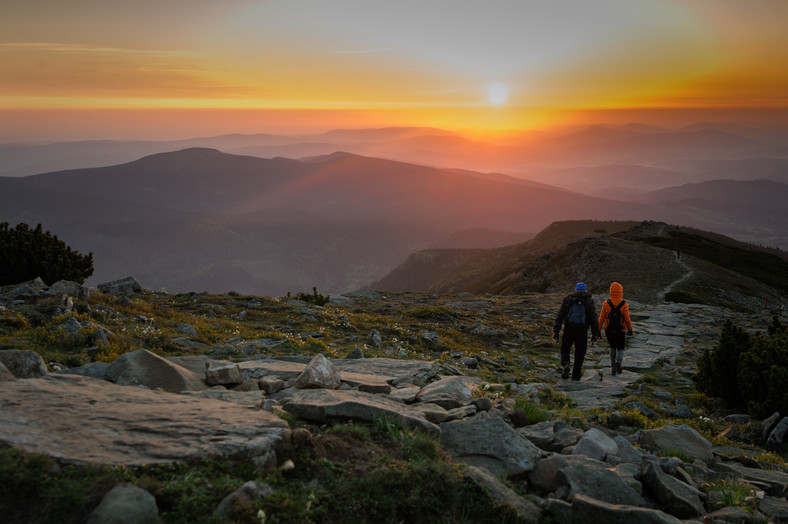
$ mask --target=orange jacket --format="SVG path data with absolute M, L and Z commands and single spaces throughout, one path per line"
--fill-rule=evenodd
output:
M 623 286 L 617 282 L 613 282 L 610 286 L 610 290 L 609 294 L 611 303 L 612 302 L 615 307 L 623 300 Z M 629 312 L 629 304 L 625 303 L 621 308 L 622 320 L 622 331 L 632 331 L 632 325 Z M 607 317 L 611 310 L 611 306 L 606 299 L 602 306 L 598 322 L 600 329 L 606 328 L 608 321 Z

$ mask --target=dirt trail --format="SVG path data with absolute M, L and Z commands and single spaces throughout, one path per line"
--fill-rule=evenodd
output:
M 657 299 L 660 301 L 665 301 L 665 295 L 673 290 L 677 286 L 686 281 L 694 275 L 694 271 L 688 263 L 684 262 L 680 257 L 680 255 L 677 251 L 674 256 L 676 263 L 686 269 L 686 273 L 678 279 L 672 282 L 657 294 Z

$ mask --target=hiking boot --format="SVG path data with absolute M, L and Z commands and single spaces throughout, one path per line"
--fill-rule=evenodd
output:
M 621 362 L 616 362 L 615 369 L 616 367 L 616 373 L 618 374 L 622 374 L 622 369 Z
M 617 371 L 615 366 L 614 364 L 611 368 L 611 375 L 616 375 L 617 373 Z
M 570 366 L 566 365 L 565 367 L 564 365 L 563 371 L 561 377 L 563 379 L 567 379 L 569 378 L 570 370 Z

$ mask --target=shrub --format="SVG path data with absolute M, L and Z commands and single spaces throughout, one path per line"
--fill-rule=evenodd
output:
M 85 256 L 73 250 L 55 236 L 43 231 L 40 223 L 35 229 L 30 229 L 27 224 L 21 223 L 11 230 L 8 223 L 4 222 L 0 224 L 0 253 L 4 253 L 0 261 L 0 285 L 16 284 L 40 277 L 49 285 L 59 280 L 68 280 L 80 283 L 93 274 L 92 252 Z
M 766 333 L 751 335 L 730 321 L 725 322 L 718 343 L 713 350 L 705 350 L 698 361 L 698 373 L 694 378 L 699 390 L 711 396 L 724 398 L 733 408 L 745 408 L 754 417 L 764 417 L 776 411 L 783 413 L 788 411 L 788 400 L 784 394 L 788 387 L 788 332 L 775 315 Z
M 316 304 L 314 305 L 322 306 L 329 302 L 330 297 L 318 293 L 316 287 L 313 287 L 313 294 L 298 293 L 295 298 L 306 302 Z

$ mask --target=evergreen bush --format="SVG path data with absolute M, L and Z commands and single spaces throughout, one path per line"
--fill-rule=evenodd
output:
M 698 361 L 698 372 L 695 378 L 698 389 L 711 396 L 723 398 L 733 409 L 746 409 L 753 417 L 765 417 L 776 411 L 782 413 L 788 412 L 788 398 L 784 395 L 788 388 L 788 330 L 775 315 L 766 333 L 748 334 L 745 330 L 729 321 L 725 322 L 718 343 L 713 350 L 705 350 Z
M 20 223 L 14 228 L 10 228 L 8 222 L 2 222 L 0 228 L 0 285 L 18 284 L 40 277 L 49 286 L 59 280 L 68 280 L 82 284 L 84 280 L 93 274 L 92 253 L 83 255 L 73 250 L 55 236 L 43 231 L 40 223 L 34 230 L 26 224 Z

